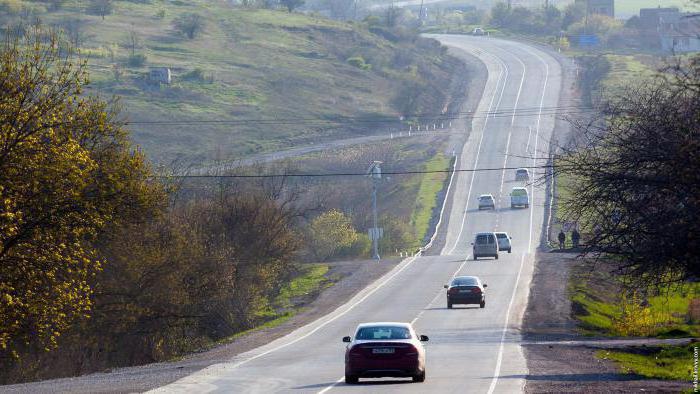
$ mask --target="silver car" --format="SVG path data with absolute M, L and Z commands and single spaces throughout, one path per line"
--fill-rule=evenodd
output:
M 505 232 L 495 232 L 498 244 L 498 250 L 501 251 L 506 251 L 511 254 L 512 247 L 511 242 L 512 238 Z
M 479 210 L 486 209 L 495 209 L 495 201 L 494 197 L 490 194 L 485 194 L 478 197 L 478 206 Z

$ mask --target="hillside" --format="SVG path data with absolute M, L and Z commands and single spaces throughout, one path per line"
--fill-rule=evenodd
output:
M 67 39 L 77 45 L 89 64 L 91 82 L 88 92 L 120 97 L 136 140 L 155 162 L 200 163 L 213 160 L 229 160 L 249 154 L 284 148 L 293 144 L 309 144 L 325 138 L 349 137 L 396 125 L 401 114 L 438 112 L 443 108 L 451 73 L 458 62 L 449 59 L 436 42 L 385 29 L 380 19 L 367 23 L 347 23 L 278 10 L 236 8 L 223 1 L 183 1 L 175 0 L 107 1 L 113 8 L 103 18 L 93 7 L 99 0 L 36 1 L 0 0 L 1 20 L 6 30 L 39 17 L 46 24 L 61 27 Z M 191 39 L 177 30 L 174 21 L 190 12 L 200 15 L 205 28 Z M 151 67 L 169 67 L 172 72 L 172 84 L 157 86 L 148 82 L 147 75 Z M 168 126 L 146 122 L 176 121 Z M 51 3 L 62 3 L 58 9 L 52 9 Z M 252 120 L 275 120 L 261 123 Z

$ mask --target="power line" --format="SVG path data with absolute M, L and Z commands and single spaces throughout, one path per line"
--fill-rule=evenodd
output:
M 231 174 L 215 175 L 211 174 L 159 176 L 155 178 L 170 178 L 193 179 L 200 178 L 204 179 L 219 178 L 275 178 L 292 177 L 299 178 L 306 177 L 310 178 L 331 177 L 369 176 L 366 172 L 358 173 L 319 173 L 297 174 L 258 174 L 254 175 L 246 174 Z M 465 172 L 479 172 L 498 171 L 522 169 L 544 169 L 553 168 L 553 165 L 543 165 L 541 166 L 500 167 L 494 168 L 458 169 L 420 171 L 383 171 L 381 175 L 404 175 L 427 174 L 432 174 L 443 173 L 447 174 Z
M 143 121 L 126 121 L 125 125 L 193 125 L 208 124 L 241 125 L 253 124 L 264 125 L 300 124 L 319 123 L 390 123 L 397 122 L 397 119 L 387 117 L 380 119 L 368 119 L 364 117 L 352 117 L 348 116 L 331 119 L 321 117 L 297 118 L 251 119 L 209 119 L 187 120 L 165 120 Z M 459 112 L 451 114 L 433 114 L 405 115 L 409 118 L 419 118 L 419 121 L 445 121 L 463 119 L 471 119 L 491 117 L 517 117 L 543 115 L 562 115 L 588 113 L 598 110 L 590 107 L 568 106 L 555 107 L 507 109 L 496 111 L 466 112 Z

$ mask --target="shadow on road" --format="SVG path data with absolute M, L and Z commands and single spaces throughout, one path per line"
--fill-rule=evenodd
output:
M 378 386 L 387 385 L 406 384 L 413 383 L 411 379 L 405 379 L 401 380 L 368 380 L 360 381 L 356 384 L 338 383 L 338 385 L 353 386 Z M 322 389 L 333 385 L 337 382 L 330 382 L 326 383 L 320 383 L 302 386 L 294 387 L 291 389 L 297 390 L 318 389 Z

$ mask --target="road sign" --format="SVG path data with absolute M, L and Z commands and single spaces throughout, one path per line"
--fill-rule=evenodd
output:
M 585 47 L 588 46 L 588 47 L 597 46 L 600 42 L 599 38 L 597 36 L 593 35 L 580 35 L 578 38 L 578 42 L 579 46 Z

